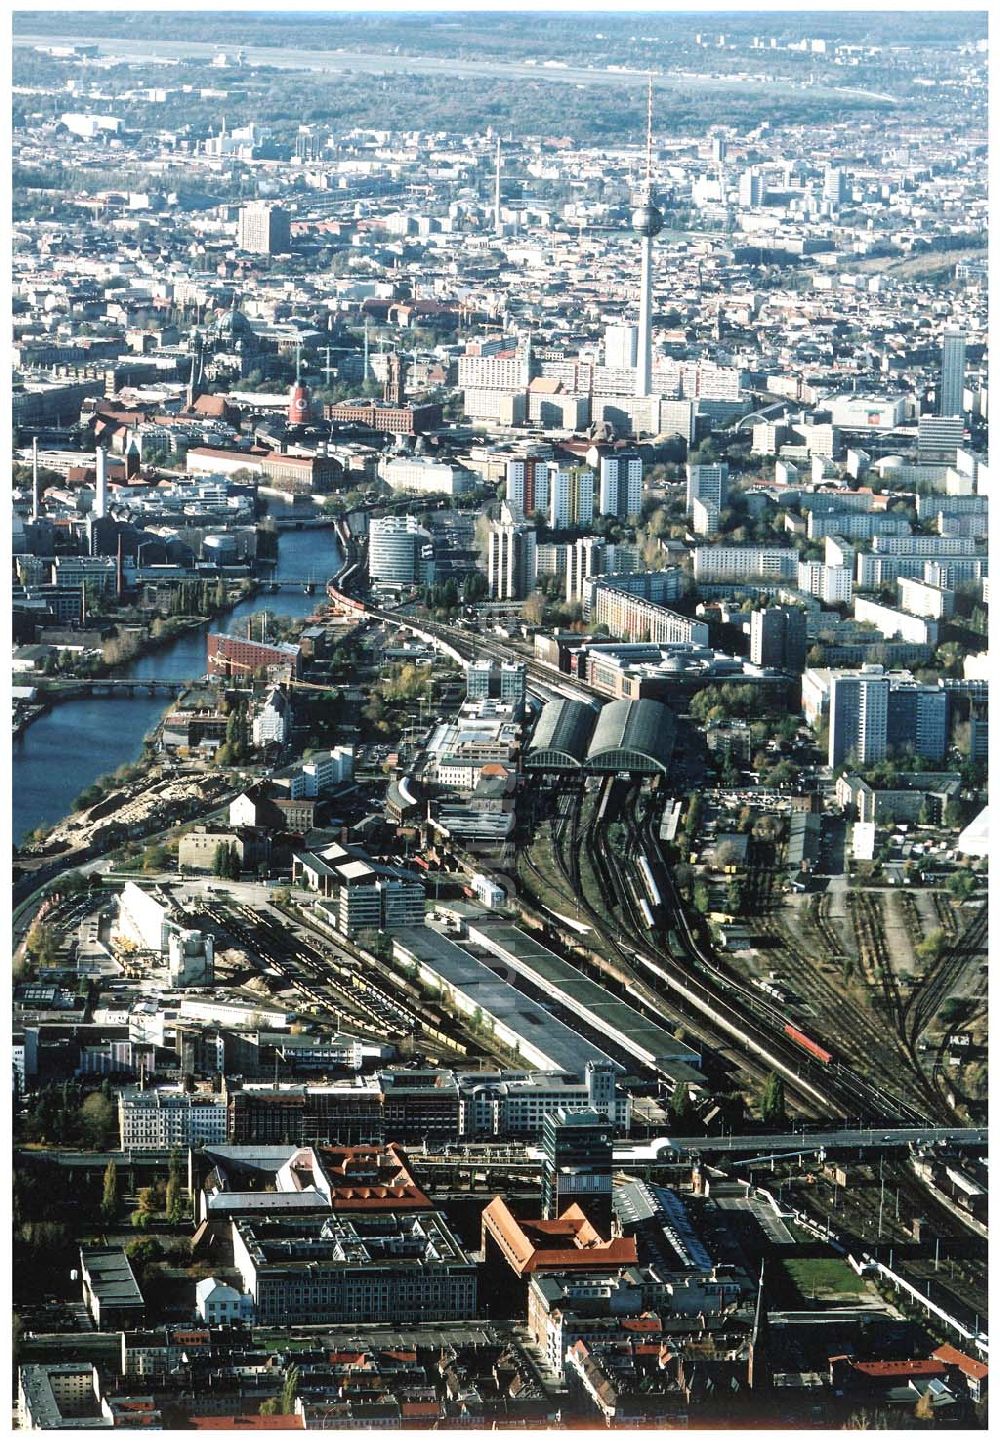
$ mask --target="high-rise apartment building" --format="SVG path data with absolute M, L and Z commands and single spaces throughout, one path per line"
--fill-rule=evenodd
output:
M 750 658 L 755 665 L 765 668 L 777 668 L 801 674 L 805 667 L 807 646 L 805 610 L 799 608 L 769 607 L 751 613 L 750 644 Z
M 966 348 L 966 332 L 957 328 L 948 328 L 943 333 L 938 405 L 938 415 L 943 418 L 962 416 L 964 409 L 963 402 Z
M 594 514 L 594 472 L 587 466 L 568 466 L 556 461 L 548 463 L 549 481 L 549 525 L 554 529 L 591 526 Z
M 880 667 L 863 667 L 859 672 L 834 674 L 830 682 L 828 762 L 833 768 L 850 757 L 860 766 L 870 765 L 885 758 L 887 749 L 887 730 L 889 679 Z
M 834 672 L 829 674 L 829 763 L 835 767 L 849 757 L 861 767 L 879 761 L 890 752 L 910 751 L 929 762 L 939 762 L 947 755 L 949 704 L 947 691 L 935 685 L 917 682 L 910 673 L 886 673 L 880 665 L 867 665 L 857 672 Z
M 549 465 L 548 460 L 540 457 L 526 457 L 509 460 L 506 465 L 506 499 L 518 508 L 525 517 L 530 517 L 539 512 L 547 512 L 549 501 Z
M 490 595 L 494 600 L 513 600 L 527 597 L 534 586 L 536 571 L 536 535 L 534 527 L 505 523 L 493 523 L 489 532 L 488 575 Z
M 280 254 L 291 250 L 290 214 L 284 208 L 256 200 L 240 208 L 238 218 L 237 249 L 255 254 Z
M 630 449 L 600 454 L 600 483 L 599 510 L 602 515 L 623 519 L 640 514 L 642 500 L 642 461 L 638 452 Z
M 709 465 L 687 464 L 687 514 L 691 518 L 695 499 L 714 506 L 720 510 L 725 506 L 728 493 L 728 463 L 720 463 Z

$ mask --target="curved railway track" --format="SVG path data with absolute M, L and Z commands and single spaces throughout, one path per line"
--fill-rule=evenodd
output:
M 914 1046 L 920 1036 L 929 1026 L 968 963 L 971 956 L 986 950 L 988 933 L 988 915 L 986 906 L 982 904 L 964 931 L 941 956 L 921 983 L 913 991 L 908 1001 L 905 1022 L 908 1036 Z

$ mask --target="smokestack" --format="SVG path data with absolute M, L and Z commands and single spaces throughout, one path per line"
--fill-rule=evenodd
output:
M 93 513 L 96 518 L 102 518 L 106 516 L 107 493 L 106 456 L 105 449 L 101 446 L 96 447 L 96 490 Z
M 496 162 L 494 208 L 494 229 L 497 236 L 502 235 L 501 205 L 501 140 L 498 134 L 496 145 Z
M 38 446 L 37 436 L 34 436 L 32 442 L 32 509 L 31 520 L 36 521 L 41 516 L 41 500 L 39 479 Z
M 123 537 L 120 530 L 118 536 L 116 572 L 116 589 L 118 602 L 121 603 L 124 599 Z

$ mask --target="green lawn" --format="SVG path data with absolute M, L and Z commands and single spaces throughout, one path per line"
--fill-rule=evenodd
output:
M 864 1284 L 845 1261 L 835 1257 L 809 1257 L 783 1260 L 783 1265 L 804 1300 L 835 1294 L 848 1294 L 855 1295 L 864 1290 Z

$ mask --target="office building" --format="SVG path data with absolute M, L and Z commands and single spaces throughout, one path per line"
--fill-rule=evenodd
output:
M 517 507 L 525 518 L 530 518 L 537 513 L 547 513 L 549 502 L 549 459 L 535 456 L 513 459 L 507 462 L 505 480 L 507 502 Z
M 542 1210 L 544 1219 L 558 1219 L 573 1203 L 580 1207 L 589 1221 L 603 1237 L 610 1237 L 612 1216 L 613 1128 L 605 1114 L 589 1107 L 577 1109 L 560 1108 L 545 1116 L 542 1127 Z
M 750 168 L 741 174 L 738 185 L 738 191 L 739 205 L 741 209 L 752 209 L 762 205 L 765 193 L 764 178 L 756 168 Z
M 378 470 L 381 477 L 392 490 L 396 491 L 435 495 L 455 496 L 464 494 L 473 489 L 477 483 L 475 475 L 458 465 L 419 456 L 397 456 L 380 462 Z
M 224 633 L 209 633 L 207 639 L 207 656 L 208 670 L 211 674 L 237 678 L 246 681 L 258 676 L 267 676 L 274 680 L 287 681 L 301 676 L 301 647 L 296 643 L 266 643 Z
M 274 1215 L 232 1221 L 234 1265 L 242 1278 L 242 1290 L 253 1298 L 257 1324 L 418 1322 L 423 1319 L 466 1320 L 477 1317 L 477 1266 L 452 1233 L 441 1214 L 433 1211 L 379 1213 L 373 1215 L 360 1212 L 331 1213 L 324 1219 Z
M 600 482 L 599 487 L 599 510 L 602 515 L 625 519 L 639 514 L 641 509 L 643 466 L 639 454 L 633 449 L 599 453 Z
M 247 1084 L 230 1090 L 224 1085 L 228 1108 L 228 1139 L 235 1144 L 302 1144 L 335 1141 L 343 1145 L 384 1141 L 382 1091 L 377 1078 L 351 1078 L 331 1085 L 313 1086 L 294 1084 Z
M 424 919 L 425 890 L 422 884 L 394 878 L 378 877 L 366 863 L 356 862 L 347 864 L 339 869 L 342 877 L 338 901 L 338 929 L 344 935 L 355 938 L 365 933 L 393 932 L 401 928 L 423 925 Z
M 291 251 L 290 213 L 282 207 L 262 202 L 252 202 L 241 207 L 238 214 L 237 248 L 242 251 L 260 255 L 283 254 Z
M 807 613 L 799 608 L 769 607 L 752 613 L 750 621 L 750 658 L 754 664 L 763 668 L 776 668 L 799 674 L 805 669 L 807 645 Z
M 431 584 L 434 579 L 433 543 L 429 532 L 422 527 L 413 515 L 401 516 L 389 516 L 371 519 L 369 530 L 369 576 L 372 583 L 397 587 Z
M 490 597 L 496 600 L 515 600 L 527 597 L 534 588 L 536 572 L 536 531 L 532 526 L 493 522 L 490 527 L 488 546 L 488 578 Z
M 513 706 L 520 705 L 524 701 L 526 682 L 526 672 L 524 663 L 499 662 L 494 659 L 480 658 L 469 663 L 466 670 L 466 695 L 469 700 L 495 699 Z
M 588 466 L 569 466 L 553 460 L 548 465 L 549 489 L 549 524 L 553 529 L 584 528 L 591 526 L 594 515 L 594 472 Z
M 711 465 L 687 464 L 687 515 L 691 517 L 695 500 L 700 500 L 707 505 L 713 505 L 720 511 L 725 506 L 728 493 L 728 483 L 729 467 L 725 462 Z
M 962 417 L 964 410 L 965 361 L 966 357 L 966 334 L 962 329 L 948 328 L 942 334 L 941 363 L 937 416 L 944 418 Z
M 889 679 L 880 667 L 863 667 L 859 672 L 834 674 L 831 678 L 829 697 L 829 739 L 828 762 L 831 767 L 837 767 L 849 757 L 860 767 L 880 761 L 886 756 Z
M 829 165 L 824 168 L 823 191 L 823 199 L 834 206 L 839 206 L 844 203 L 848 196 L 848 188 L 847 177 L 841 169 Z
M 924 415 L 919 418 L 917 440 L 917 457 L 920 464 L 954 465 L 964 437 L 964 420 L 961 415 L 939 416 Z

